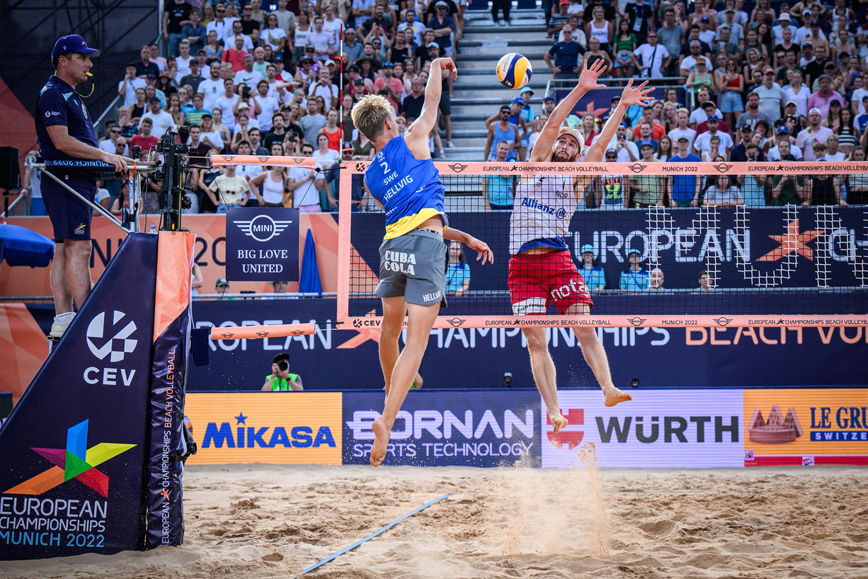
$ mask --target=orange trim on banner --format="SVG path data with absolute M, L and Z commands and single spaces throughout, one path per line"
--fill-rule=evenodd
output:
M 613 175 L 672 175 L 676 176 L 695 175 L 719 175 L 790 174 L 802 176 L 813 173 L 824 174 L 859 174 L 868 173 L 868 162 L 787 162 L 779 163 L 719 162 L 715 163 L 703 162 L 673 164 L 669 163 L 617 162 L 589 163 L 582 162 L 572 163 L 500 163 L 492 162 L 452 163 L 438 162 L 434 164 L 442 175 L 506 173 L 519 174 L 566 174 L 580 176 Z M 369 163 L 360 161 L 347 164 L 346 168 L 350 174 L 361 174 L 365 172 Z
M 193 247 L 195 242 L 195 234 L 189 233 L 162 231 L 159 235 L 154 324 L 154 342 L 172 322 L 189 306 L 191 297 L 191 275 Z
M 311 169 L 316 168 L 316 159 L 304 157 L 274 156 L 232 155 L 214 155 L 211 157 L 211 163 L 213 167 L 233 166 L 249 164 L 252 165 L 266 165 L 292 167 L 301 167 Z
M 309 335 L 314 334 L 316 330 L 316 323 L 304 323 L 303 324 L 265 325 L 236 327 L 238 326 L 212 327 L 210 335 L 211 339 L 218 340 L 257 339 L 272 337 L 279 337 Z
M 774 316 L 767 315 L 705 316 L 549 316 L 455 316 L 441 315 L 436 318 L 433 328 L 513 328 L 536 327 L 650 327 L 718 328 L 723 327 L 855 327 L 868 326 L 868 315 L 850 315 L 828 316 L 806 315 Z M 306 324 L 270 325 L 211 328 L 211 338 L 217 340 L 255 339 L 307 335 L 315 332 L 316 323 Z M 346 317 L 334 324 L 334 328 L 346 330 L 379 329 L 382 322 L 382 316 L 367 316 L 363 317 Z

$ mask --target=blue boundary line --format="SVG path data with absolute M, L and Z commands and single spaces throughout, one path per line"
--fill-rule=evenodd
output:
M 349 551 L 378 536 L 391 528 L 401 521 L 451 496 L 451 493 L 428 502 L 421 506 L 391 522 L 377 531 L 349 546 L 339 551 L 320 561 L 314 565 L 303 570 L 299 576 L 303 575 L 315 570 Z

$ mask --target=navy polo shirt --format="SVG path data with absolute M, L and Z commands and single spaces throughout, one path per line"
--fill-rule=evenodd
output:
M 555 65 L 561 68 L 564 74 L 573 74 L 573 68 L 577 67 L 578 57 L 586 52 L 578 42 L 567 43 L 563 42 L 559 42 L 554 44 L 548 52 L 554 57 Z
M 98 144 L 92 121 L 80 95 L 76 93 L 72 87 L 62 80 L 52 75 L 40 92 L 35 111 L 37 137 L 41 156 L 44 160 L 78 160 L 57 150 L 50 137 L 46 127 L 54 125 L 66 125 L 69 136 L 96 148 Z M 76 171 L 66 172 L 54 171 L 54 174 L 71 186 L 96 187 L 96 174 Z M 48 185 L 49 181 L 45 180 L 42 185 Z

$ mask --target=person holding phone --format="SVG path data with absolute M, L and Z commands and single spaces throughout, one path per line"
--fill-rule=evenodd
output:
M 302 378 L 297 374 L 289 372 L 290 362 L 289 354 L 282 353 L 277 355 L 273 358 L 272 373 L 267 376 L 261 391 L 272 391 L 276 392 L 295 391 L 303 391 Z

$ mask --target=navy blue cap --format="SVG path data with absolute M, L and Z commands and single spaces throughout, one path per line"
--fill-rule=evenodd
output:
M 718 123 L 720 119 L 715 115 L 711 115 L 707 117 L 707 121 L 718 121 Z
M 627 128 L 628 125 L 627 124 L 625 121 L 621 121 L 620 126 L 626 128 Z
M 551 96 L 547 96 L 544 98 L 544 102 L 551 101 L 555 102 L 555 99 Z
M 517 97 L 512 100 L 512 104 L 514 104 L 519 103 L 523 105 L 527 103 L 525 101 L 524 99 L 520 97 Z
M 89 54 L 94 58 L 99 56 L 100 52 L 99 49 L 89 48 L 83 38 L 80 35 L 74 34 L 62 37 L 57 40 L 51 54 L 52 59 L 66 53 L 71 52 L 82 54 Z
M 639 145 L 640 149 L 643 147 L 648 146 L 653 148 L 653 143 L 649 140 L 642 140 Z

